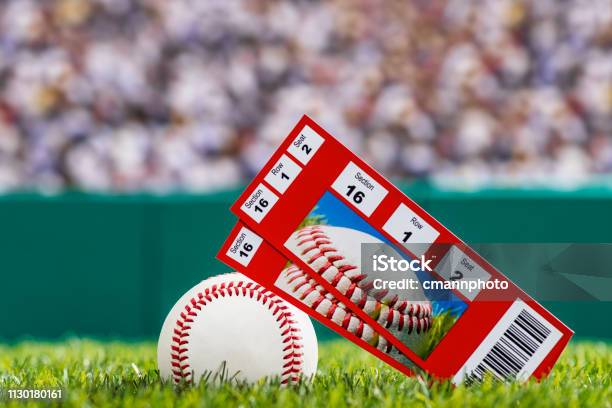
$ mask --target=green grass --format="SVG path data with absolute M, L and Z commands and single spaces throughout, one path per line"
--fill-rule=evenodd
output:
M 254 386 L 212 385 L 187 386 L 177 389 L 171 385 L 160 382 L 156 368 L 155 343 L 100 342 L 87 340 L 69 340 L 61 343 L 22 342 L 16 345 L 0 345 L 0 391 L 8 388 L 59 387 L 65 389 L 64 405 L 73 406 L 124 406 L 133 407 L 160 406 L 288 406 L 331 406 L 446 407 L 485 406 L 498 408 L 508 406 L 611 407 L 612 395 L 611 373 L 612 369 L 612 344 L 590 342 L 572 342 L 550 376 L 541 382 L 531 381 L 525 384 L 488 382 L 470 387 L 453 388 L 448 382 L 429 385 L 423 380 L 405 377 L 345 340 L 320 344 L 319 370 L 314 382 L 288 388 L 279 388 L 276 384 L 263 382 Z M 0 399 L 0 407 L 7 402 L 4 391 Z M 8 406 L 23 406 L 21 402 L 10 401 Z

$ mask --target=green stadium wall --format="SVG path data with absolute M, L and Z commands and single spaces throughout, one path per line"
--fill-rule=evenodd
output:
M 182 293 L 204 278 L 230 270 L 214 258 L 215 254 L 236 220 L 228 208 L 240 192 L 236 190 L 198 196 L 188 195 L 159 196 L 147 195 L 112 196 L 72 193 L 50 196 L 31 194 L 13 194 L 0 197 L 0 339 L 11 341 L 27 338 L 54 339 L 72 335 L 130 339 L 153 338 L 157 336 L 165 315 Z M 470 194 L 443 192 L 420 185 L 404 186 L 404 191 L 440 221 L 467 242 L 491 243 L 514 242 L 612 242 L 612 192 L 608 190 L 587 190 L 574 192 L 489 190 Z M 543 301 L 544 305 L 565 322 L 581 337 L 612 338 L 612 302 L 588 301 Z M 496 264 L 503 272 L 520 285 L 527 277 Z M 333 334 L 318 326 L 320 336 L 327 339 Z

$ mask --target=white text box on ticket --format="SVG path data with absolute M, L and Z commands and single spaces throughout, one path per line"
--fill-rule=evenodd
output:
M 242 211 L 258 223 L 268 214 L 270 210 L 278 200 L 278 196 L 261 183 L 258 186 L 244 203 L 241 207 Z
M 302 163 L 306 165 L 316 153 L 323 143 L 324 139 L 312 129 L 308 126 L 305 126 L 300 133 L 294 140 L 289 147 L 287 151 Z
M 264 180 L 273 187 L 281 194 L 285 192 L 301 171 L 301 167 L 286 155 L 283 154 L 279 160 L 274 165 L 265 177 Z
M 488 281 L 491 275 L 469 257 L 460 249 L 453 245 L 436 267 L 435 271 L 446 280 L 453 281 L 453 280 L 468 281 Z M 480 290 L 457 289 L 471 301 L 477 296 Z
M 350 162 L 332 185 L 333 189 L 348 200 L 357 209 L 367 216 L 370 216 L 386 196 L 388 191 L 354 163 Z
M 250 262 L 254 255 L 257 251 L 263 241 L 263 239 L 248 229 L 243 227 L 239 232 L 226 253 L 226 255 L 246 267 Z
M 416 255 L 423 255 L 429 247 L 438 237 L 440 233 L 425 221 L 425 220 L 404 204 L 401 203 L 384 225 L 383 230 Z

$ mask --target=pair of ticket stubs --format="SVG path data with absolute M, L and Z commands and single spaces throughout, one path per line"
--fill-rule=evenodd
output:
M 436 378 L 450 378 L 456 384 L 478 380 L 490 375 L 501 380 L 539 378 L 550 370 L 571 337 L 572 331 L 515 285 L 435 219 L 308 117 L 304 115 L 231 209 L 240 219 L 218 254 L 219 259 L 280 296 L 325 325 L 407 375 L 424 371 Z

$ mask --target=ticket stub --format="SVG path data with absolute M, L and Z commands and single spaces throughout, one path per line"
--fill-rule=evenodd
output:
M 488 373 L 501 379 L 539 377 L 550 369 L 571 337 L 572 331 L 521 290 L 435 219 L 309 118 L 304 116 L 231 209 L 252 233 L 261 239 L 259 249 L 270 245 L 396 348 L 418 366 L 436 377 L 453 378 L 455 382 L 479 378 Z
M 373 354 L 388 364 L 409 376 L 419 371 L 418 367 L 387 340 L 351 311 L 347 306 L 330 294 L 312 278 L 290 262 L 269 244 L 239 221 L 216 256 L 223 262 L 267 288 L 332 330 Z

